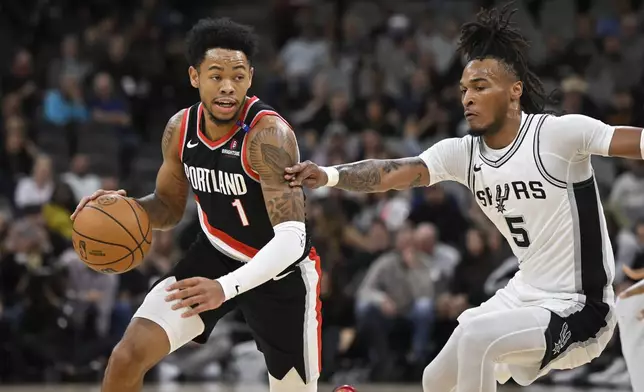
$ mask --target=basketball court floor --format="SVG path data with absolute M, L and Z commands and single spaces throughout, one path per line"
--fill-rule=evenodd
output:
M 199 384 L 186 384 L 166 383 L 158 386 L 148 385 L 143 392 L 268 392 L 267 386 L 242 384 L 234 386 L 227 386 L 215 383 Z M 29 386 L 4 386 L 0 385 L 0 392 L 100 392 L 100 387 L 89 385 L 84 386 L 80 385 L 66 386 L 45 386 L 41 385 Z M 507 387 L 503 387 L 498 390 L 502 392 L 603 392 L 628 392 L 628 390 L 618 389 L 592 389 L 586 388 L 578 389 L 563 387 L 536 386 L 527 388 Z M 421 387 L 412 385 L 356 385 L 357 392 L 421 392 Z M 332 392 L 334 386 L 326 385 L 321 385 L 318 392 Z

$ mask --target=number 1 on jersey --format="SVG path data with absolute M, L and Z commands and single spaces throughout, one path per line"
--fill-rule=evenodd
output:
M 237 210 L 241 221 L 243 226 L 249 226 L 249 222 L 246 214 L 240 199 L 235 199 L 233 203 L 232 202 L 232 206 L 236 207 Z

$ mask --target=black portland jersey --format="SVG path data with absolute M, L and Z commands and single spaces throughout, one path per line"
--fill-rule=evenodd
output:
M 218 249 L 232 258 L 242 261 L 248 261 L 267 243 L 273 238 L 274 232 L 266 209 L 258 174 L 251 167 L 246 156 L 246 134 L 263 116 L 270 115 L 281 117 L 272 108 L 255 97 L 247 97 L 237 122 L 226 135 L 217 141 L 210 141 L 202 131 L 202 124 L 205 120 L 202 104 L 197 103 L 185 111 L 182 122 L 179 152 L 186 176 L 195 195 L 201 228 L 212 244 Z M 303 257 L 310 252 L 310 237 L 307 229 L 307 243 Z

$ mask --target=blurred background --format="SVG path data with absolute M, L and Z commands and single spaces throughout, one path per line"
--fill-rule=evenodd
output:
M 200 229 L 193 204 L 189 204 L 183 222 L 171 232 L 155 232 L 152 251 L 143 267 L 120 276 L 100 275 L 83 266 L 72 249 L 70 215 L 79 199 L 98 189 L 125 189 L 135 198 L 152 192 L 161 157 L 159 141 L 168 117 L 199 99 L 190 85 L 183 53 L 185 32 L 202 16 L 226 16 L 254 26 L 262 39 L 252 92 L 276 108 L 295 128 L 303 157 L 325 166 L 367 158 L 389 158 L 416 155 L 442 138 L 465 135 L 466 130 L 457 88 L 464 61 L 454 53 L 460 25 L 480 8 L 496 1 L 457 0 L 335 1 L 313 0 L 1 0 L 0 5 L 0 325 L 0 383 L 32 383 L 93 382 L 100 380 L 107 358 L 151 284 L 177 261 Z M 365 195 L 325 189 L 308 194 L 308 218 L 323 265 L 323 380 L 330 382 L 417 382 L 424 367 L 446 342 L 461 312 L 486 300 L 516 272 L 517 264 L 505 240 L 483 215 L 465 188 L 452 182 L 426 189 Z M 641 0 L 518 0 L 516 21 L 532 42 L 529 59 L 549 90 L 559 89 L 560 104 L 552 109 L 588 115 L 612 124 L 644 126 L 644 10 Z M 238 313 L 219 324 L 208 344 L 198 351 L 191 345 L 172 355 L 149 374 L 150 381 L 256 381 L 264 378 L 263 360 Z M 621 265 L 644 266 L 644 163 L 594 157 L 593 161 L 618 265 L 617 291 L 630 284 L 621 273 Z M 540 382 L 558 385 L 590 385 L 629 388 L 629 382 L 617 339 L 594 363 L 571 372 L 554 373 Z

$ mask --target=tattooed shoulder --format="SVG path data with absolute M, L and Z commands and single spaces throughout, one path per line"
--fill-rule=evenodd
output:
M 166 125 L 162 138 L 162 151 L 165 156 L 166 153 L 172 145 L 171 142 L 175 133 L 180 130 L 181 125 L 185 109 L 178 112 L 172 116 Z
M 299 160 L 299 153 L 295 136 L 289 126 L 279 119 L 269 117 L 264 119 L 257 124 L 257 130 L 253 130 L 249 137 L 248 157 L 252 167 L 259 175 L 266 207 L 270 220 L 273 225 L 288 221 L 305 221 L 305 208 L 303 192 L 301 188 L 291 188 L 283 177 L 285 168 L 291 166 Z
M 292 130 L 280 120 L 268 117 L 257 125 L 261 127 L 252 133 L 248 153 L 251 166 L 263 179 L 272 181 L 284 182 L 283 176 L 285 168 L 297 163 L 299 155 L 296 139 Z

